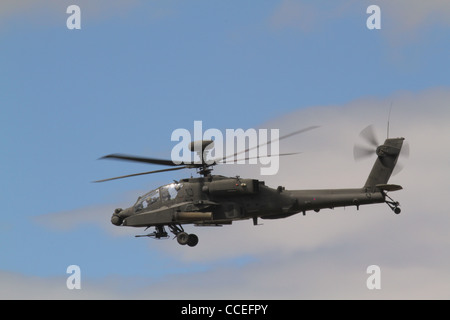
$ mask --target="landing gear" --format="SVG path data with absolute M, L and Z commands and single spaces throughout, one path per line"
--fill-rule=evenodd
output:
M 399 202 L 395 201 L 385 193 L 384 194 L 387 199 L 385 199 L 385 203 L 388 205 L 395 214 L 399 214 L 401 213 L 401 209 L 398 207 L 400 206 Z
M 189 235 L 189 234 L 185 232 L 181 232 L 176 235 L 177 241 L 180 245 L 186 245 L 188 243 Z
M 193 247 L 197 245 L 199 240 L 198 236 L 194 234 L 189 234 L 188 237 L 188 246 Z
M 197 245 L 199 241 L 198 235 L 193 234 L 189 234 L 185 232 L 181 225 L 168 225 L 170 232 L 174 234 L 177 240 L 180 245 L 187 245 L 193 247 Z M 134 237 L 153 237 L 156 239 L 169 238 L 169 236 L 164 227 L 165 226 L 155 226 L 155 231 L 151 233 L 144 235 L 137 235 Z
M 199 240 L 197 235 L 193 234 L 190 234 L 186 233 L 181 225 L 170 225 L 168 226 L 171 232 L 176 236 L 177 240 L 177 242 L 181 245 L 187 245 L 191 247 L 193 247 L 197 245 Z
M 186 245 L 186 244 L 191 247 L 193 247 L 197 245 L 199 240 L 197 235 L 193 234 L 189 234 L 185 232 L 181 232 L 176 235 L 177 241 L 180 245 Z

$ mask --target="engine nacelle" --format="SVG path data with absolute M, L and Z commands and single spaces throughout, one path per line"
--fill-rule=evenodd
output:
M 255 179 L 225 179 L 223 180 L 213 181 L 203 187 L 202 191 L 210 194 L 211 195 L 223 196 L 237 194 L 235 195 L 251 194 L 255 194 L 259 192 L 259 181 Z

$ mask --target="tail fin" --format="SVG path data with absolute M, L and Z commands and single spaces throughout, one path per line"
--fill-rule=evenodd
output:
M 396 164 L 403 144 L 404 138 L 389 138 L 391 139 L 386 139 L 383 145 L 377 147 L 376 152 L 377 156 L 378 156 L 374 165 L 364 186 L 364 188 L 373 188 L 378 185 L 388 184 L 387 183 L 391 175 Z

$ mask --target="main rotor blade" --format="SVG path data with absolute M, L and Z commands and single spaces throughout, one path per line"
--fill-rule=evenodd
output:
M 184 164 L 176 164 L 171 160 L 160 159 L 154 158 L 150 158 L 137 156 L 121 154 L 112 154 L 101 157 L 100 159 L 113 159 L 120 160 L 137 162 L 155 164 L 159 165 L 174 166 L 179 166 Z
M 361 137 L 370 144 L 375 147 L 375 148 L 379 146 L 379 143 L 372 125 L 370 125 L 368 126 L 359 133 L 360 137 Z
M 237 152 L 231 155 L 224 156 L 223 158 L 219 159 L 220 158 L 214 159 L 214 162 L 224 161 L 225 160 L 232 157 L 235 157 L 240 154 L 245 153 L 251 150 L 258 148 L 262 146 L 269 145 L 274 142 L 282 140 L 295 135 L 309 131 L 319 127 L 320 126 L 311 126 L 306 128 L 305 128 L 288 134 L 278 138 L 265 143 L 263 143 L 251 148 L 246 148 L 248 149 L 238 152 Z
M 94 181 L 92 181 L 96 183 L 100 182 L 104 182 L 119 179 L 136 176 L 150 174 L 162 172 L 179 170 L 187 168 L 186 166 L 182 166 L 182 167 L 171 168 L 159 170 L 152 171 L 140 173 L 133 174 L 116 177 L 100 180 Z
M 294 155 L 302 153 L 303 152 L 296 152 L 292 153 L 287 153 L 275 155 L 265 155 L 254 157 L 248 157 L 241 159 L 237 159 L 231 160 L 229 159 L 225 162 L 220 162 L 223 163 L 236 163 L 239 161 L 243 161 L 252 159 L 256 159 L 269 157 L 280 156 L 285 156 Z M 225 161 L 224 159 L 220 161 Z
M 355 160 L 359 160 L 370 157 L 371 156 L 375 154 L 376 154 L 376 150 L 374 149 L 359 145 L 355 145 L 353 149 L 353 153 L 354 157 Z

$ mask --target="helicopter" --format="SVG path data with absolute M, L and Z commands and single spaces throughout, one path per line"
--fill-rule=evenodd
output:
M 102 182 L 136 176 L 185 169 L 196 169 L 199 176 L 177 180 L 148 192 L 137 199 L 133 206 L 123 209 L 118 207 L 111 216 L 111 223 L 116 226 L 155 228 L 153 232 L 135 236 L 162 239 L 170 238 L 166 226 L 179 244 L 194 247 L 199 243 L 198 235 L 184 231 L 183 225 L 206 226 L 217 226 L 230 225 L 235 221 L 252 219 L 254 225 L 258 225 L 258 219 L 281 219 L 300 213 L 306 215 L 307 210 L 318 212 L 323 209 L 333 209 L 337 207 L 355 206 L 358 210 L 361 205 L 386 203 L 395 214 L 401 213 L 400 203 L 394 200 L 386 193 L 403 189 L 400 185 L 387 183 L 396 166 L 405 138 L 388 138 L 379 146 L 372 126 L 368 126 L 359 134 L 369 146 L 354 145 L 354 158 L 358 160 L 376 155 L 375 162 L 366 181 L 362 187 L 341 189 L 297 190 L 287 190 L 282 186 L 274 188 L 265 185 L 264 181 L 237 176 L 233 177 L 212 174 L 213 166 L 223 163 L 227 156 L 207 162 L 208 152 L 214 144 L 214 140 L 200 140 L 189 143 L 189 150 L 198 154 L 200 161 L 193 162 L 175 163 L 171 160 L 122 154 L 110 154 L 100 158 L 144 163 L 168 166 L 169 168 L 133 174 L 95 181 Z M 311 130 L 318 126 L 313 126 L 279 137 L 278 140 Z M 295 153 L 285 153 L 278 156 L 291 155 Z M 404 150 L 409 154 L 409 147 Z

